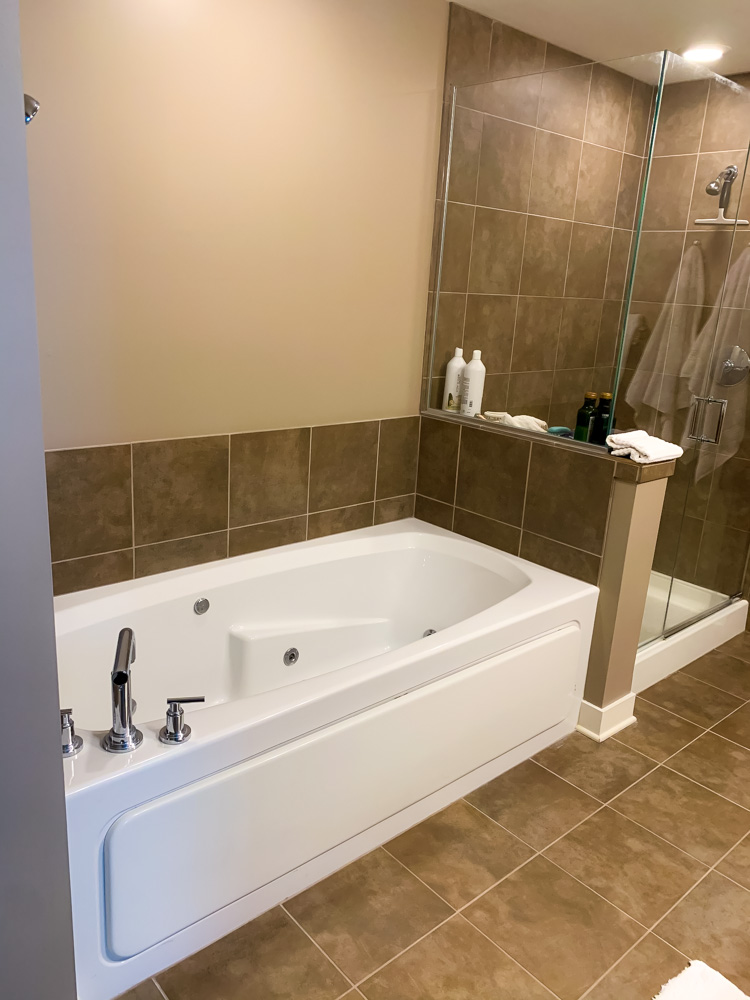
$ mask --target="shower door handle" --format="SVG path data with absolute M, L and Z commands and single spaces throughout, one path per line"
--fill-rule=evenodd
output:
M 721 436 L 728 400 L 709 396 L 705 397 L 693 397 L 693 406 L 687 438 L 698 442 L 718 444 Z M 719 405 L 719 410 L 713 435 L 707 435 L 703 432 L 709 407 Z

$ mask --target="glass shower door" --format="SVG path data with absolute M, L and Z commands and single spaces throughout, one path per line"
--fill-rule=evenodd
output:
M 636 316 L 651 336 L 638 346 L 635 338 L 625 363 L 620 415 L 634 415 L 633 424 L 682 445 L 684 453 L 668 486 L 640 641 L 645 642 L 676 631 L 722 607 L 741 593 L 750 543 L 750 433 L 748 388 L 750 384 L 750 314 L 747 307 L 750 284 L 750 199 L 744 185 L 750 129 L 750 91 L 704 70 L 698 75 L 679 58 L 671 55 L 656 129 L 652 179 L 646 197 L 644 239 L 672 254 L 673 277 L 662 282 L 660 302 L 638 300 L 638 277 L 629 319 L 633 330 Z M 671 230 L 676 216 L 676 192 L 686 190 L 684 231 Z M 692 136 L 688 134 L 692 114 L 703 123 Z M 636 271 L 649 263 L 639 255 Z M 642 277 L 639 288 L 649 285 Z

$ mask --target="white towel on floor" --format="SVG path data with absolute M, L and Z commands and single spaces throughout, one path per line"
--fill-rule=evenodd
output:
M 660 462 L 676 459 L 682 456 L 684 450 L 679 446 L 650 435 L 646 431 L 638 430 L 609 435 L 606 440 L 607 445 L 611 448 L 614 455 L 629 457 L 633 460 L 642 464 Z
M 748 997 L 724 977 L 701 961 L 691 961 L 690 965 L 665 985 L 654 1000 L 748 1000 Z

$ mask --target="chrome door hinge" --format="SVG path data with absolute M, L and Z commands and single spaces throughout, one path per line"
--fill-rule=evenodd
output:
M 692 411 L 687 438 L 698 442 L 718 444 L 720 439 L 727 408 L 728 400 L 709 396 L 707 397 L 693 397 Z M 719 406 L 714 427 L 712 434 L 705 433 L 706 418 L 709 412 L 709 407 Z

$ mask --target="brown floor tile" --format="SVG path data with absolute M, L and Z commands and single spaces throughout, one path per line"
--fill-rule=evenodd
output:
M 666 768 L 659 768 L 616 798 L 610 805 L 614 809 L 708 865 L 712 865 L 750 829 L 750 812 L 732 803 L 684 777 Z
M 636 717 L 636 723 L 619 732 L 614 739 L 648 756 L 654 760 L 661 762 L 665 760 L 701 734 L 702 729 L 656 706 L 636 697 L 634 713 Z
M 711 733 L 706 733 L 699 739 L 685 748 L 669 761 L 668 767 L 681 773 L 750 810 L 750 751 Z
M 281 908 L 275 908 L 163 973 L 159 974 L 157 981 L 170 1000 L 240 1000 L 255 996 L 268 1000 L 296 997 L 300 1000 L 333 1000 L 346 990 L 348 983 L 327 959 Z
M 750 631 L 744 631 L 731 639 L 717 648 L 716 652 L 729 654 L 750 663 Z
M 750 702 L 712 728 L 714 732 L 745 747 L 750 749 Z
M 664 984 L 684 969 L 688 963 L 687 959 L 657 937 L 649 935 L 633 948 L 603 980 L 586 996 L 586 1000 L 646 1000 L 657 995 Z
M 517 998 L 525 1000 L 551 1000 L 551 994 L 460 916 L 456 916 L 433 932 L 359 987 L 367 1000 L 427 1000 L 433 998 L 444 1000 L 502 1000 Z
M 449 916 L 453 910 L 383 850 L 377 849 L 287 902 L 285 906 L 345 974 L 355 982 L 367 976 Z
M 545 856 L 648 927 L 667 911 L 697 880 L 705 871 L 705 866 L 608 808 L 593 816 L 546 851 Z
M 641 926 L 544 858 L 537 857 L 508 877 L 464 911 L 467 918 L 563 1000 L 575 1000 L 619 959 L 643 932 Z
M 458 801 L 385 845 L 389 852 L 453 906 L 463 906 L 531 856 L 532 850 L 466 802 Z
M 530 760 L 524 762 L 468 795 L 468 801 L 535 849 L 540 850 L 559 837 L 600 807 L 598 802 Z
M 607 801 L 647 773 L 655 766 L 653 762 L 635 751 L 621 745 L 609 742 L 598 743 L 579 733 L 573 733 L 535 756 L 534 760 L 596 798 Z
M 126 993 L 119 996 L 116 1000 L 163 1000 L 162 996 L 152 980 L 147 980 Z
M 679 671 L 653 685 L 642 692 L 642 698 L 700 726 L 708 728 L 719 721 L 742 704 L 742 700 Z
M 746 837 L 741 843 L 737 845 L 717 867 L 717 870 L 750 890 L 750 837 Z
M 750 948 L 748 944 L 748 928 L 750 924 L 750 893 L 712 871 L 655 929 L 657 934 L 685 954 L 707 963 L 745 992 L 750 991 Z
M 735 656 L 717 651 L 713 651 L 699 658 L 684 668 L 682 672 L 713 685 L 738 697 L 745 699 L 750 699 L 750 663 Z

